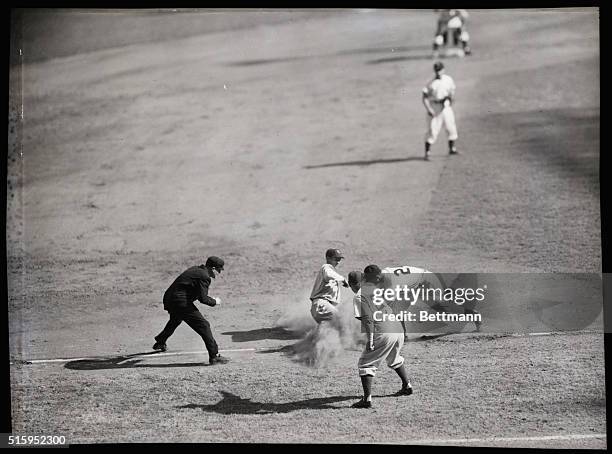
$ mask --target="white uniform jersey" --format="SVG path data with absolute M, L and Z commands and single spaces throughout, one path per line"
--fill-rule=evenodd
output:
M 383 277 L 386 288 L 401 287 L 416 288 L 420 285 L 430 281 L 435 280 L 435 275 L 431 272 L 422 268 L 410 266 L 405 266 L 401 267 L 389 267 L 382 269 Z M 353 305 L 355 318 L 361 317 L 361 305 L 362 301 L 361 296 L 361 290 L 359 290 L 353 298 Z
M 339 296 L 339 282 L 346 280 L 343 276 L 336 272 L 335 268 L 330 264 L 326 263 L 321 268 L 317 274 L 313 288 L 310 297 L 311 301 L 317 299 L 323 299 L 327 300 L 333 304 L 337 304 Z
M 454 81 L 451 77 L 446 74 L 441 74 L 440 78 L 433 78 L 422 90 L 424 95 L 428 98 L 430 102 L 437 103 L 445 100 L 449 97 L 454 97 L 456 88 Z
M 455 10 L 450 10 L 448 14 L 449 19 L 448 20 L 447 25 L 449 29 L 457 29 L 463 27 L 468 17 L 468 12 L 462 9 Z

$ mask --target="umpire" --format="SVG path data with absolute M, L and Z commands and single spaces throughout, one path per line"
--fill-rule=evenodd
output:
M 215 276 L 215 272 L 220 273 L 224 267 L 224 262 L 220 257 L 210 256 L 204 265 L 190 267 L 179 276 L 166 291 L 163 298 L 164 309 L 169 313 L 170 318 L 162 332 L 155 337 L 154 350 L 167 351 L 166 341 L 183 321 L 202 337 L 209 355 L 209 364 L 223 364 L 230 362 L 228 358 L 221 356 L 218 352 L 218 346 L 213 336 L 209 323 L 203 316 L 194 304 L 196 299 L 202 303 L 212 307 L 220 303 L 220 298 L 213 298 L 207 295 L 211 281 Z

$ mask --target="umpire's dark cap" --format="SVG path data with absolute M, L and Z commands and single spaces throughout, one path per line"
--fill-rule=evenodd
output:
M 224 262 L 221 258 L 214 256 L 209 256 L 207 260 L 205 266 L 210 267 L 217 270 L 223 270 L 224 268 Z
M 340 250 L 338 249 L 328 249 L 326 252 L 326 258 L 335 258 L 339 259 L 344 258 L 344 257 Z

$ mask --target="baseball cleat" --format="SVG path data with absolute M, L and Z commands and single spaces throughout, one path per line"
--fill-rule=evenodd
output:
M 153 350 L 164 352 L 167 350 L 167 346 L 165 343 L 157 342 L 152 346 Z
M 210 358 L 209 363 L 210 365 L 221 364 L 226 364 L 230 362 L 230 359 L 219 354 L 212 358 Z
M 410 387 L 402 387 L 396 394 L 395 392 L 395 396 L 408 396 L 413 394 L 413 389 L 410 385 Z
M 351 405 L 351 408 L 372 408 L 372 404 L 371 401 L 366 401 L 365 399 L 361 399 L 361 400 Z
M 458 150 L 456 149 L 452 149 L 449 151 L 449 155 L 456 155 L 460 154 Z

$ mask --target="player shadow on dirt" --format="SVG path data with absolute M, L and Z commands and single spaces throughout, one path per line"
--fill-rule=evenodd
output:
M 64 365 L 64 368 L 74 370 L 99 370 L 112 369 L 135 368 L 158 368 L 181 367 L 200 367 L 209 365 L 202 362 L 180 363 L 154 364 L 139 364 L 145 358 L 138 358 L 138 357 L 158 354 L 160 352 L 152 351 L 147 352 L 112 357 L 82 359 L 70 361 Z
M 202 411 L 211 412 L 228 415 L 235 414 L 260 414 L 287 413 L 298 410 L 307 409 L 316 409 L 320 410 L 345 408 L 342 406 L 335 406 L 331 404 L 352 400 L 357 400 L 361 396 L 336 396 L 319 398 L 315 398 L 292 402 L 278 403 L 255 402 L 247 398 L 242 398 L 236 395 L 226 391 L 220 391 L 223 397 L 220 401 L 215 404 L 206 405 L 204 404 L 189 404 L 176 407 L 182 409 L 201 409 Z
M 401 162 L 418 161 L 424 162 L 422 155 L 418 157 L 414 157 L 400 158 L 382 159 L 366 160 L 356 161 L 340 162 L 323 164 L 303 166 L 304 169 L 314 169 L 330 167 L 345 166 L 366 166 L 376 164 L 397 163 Z
M 433 60 L 431 52 L 426 54 L 413 55 L 382 58 L 368 61 L 365 63 L 371 65 L 376 64 L 391 63 L 404 61 L 419 60 Z
M 293 332 L 280 327 L 275 327 L 271 328 L 263 328 L 246 331 L 231 331 L 220 333 L 224 335 L 232 335 L 232 342 L 244 342 L 264 340 L 268 339 L 279 340 L 289 340 L 298 339 L 301 337 L 301 333 Z

